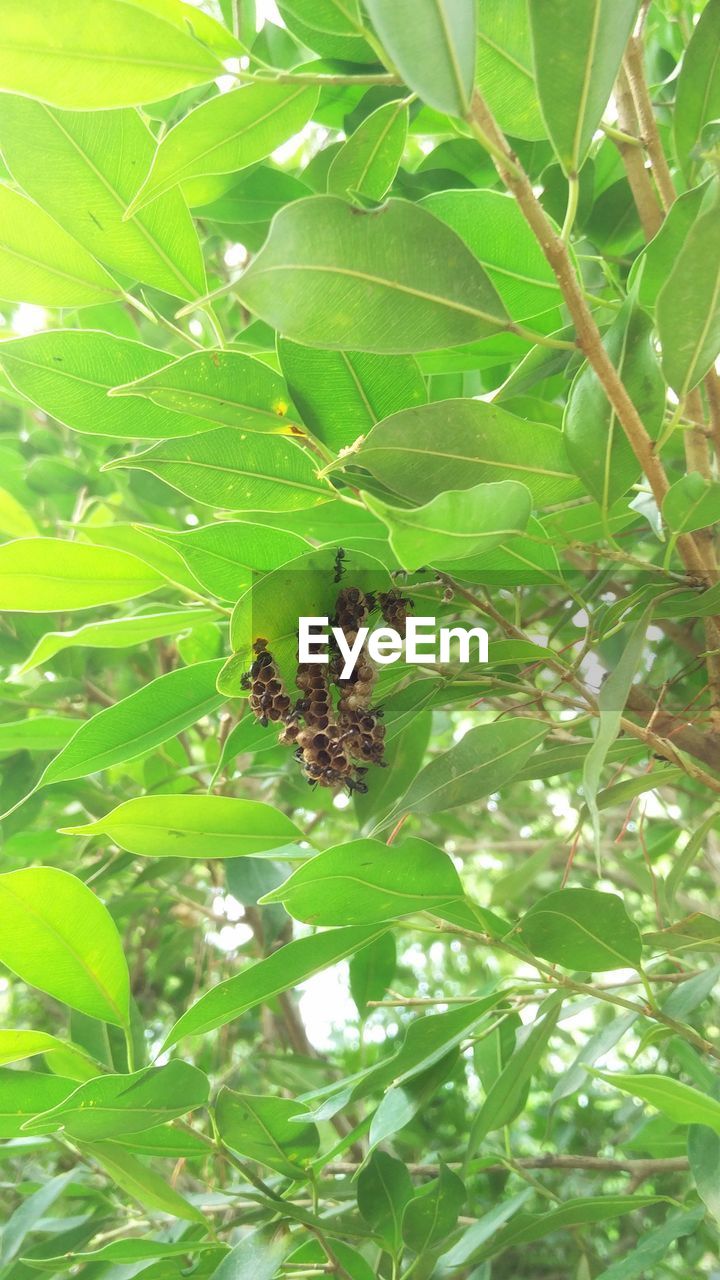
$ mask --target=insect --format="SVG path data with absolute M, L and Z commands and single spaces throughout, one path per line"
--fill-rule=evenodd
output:
M 339 583 L 344 575 L 345 567 L 343 563 L 347 556 L 347 553 L 343 547 L 338 547 L 336 552 L 334 564 L 334 582 Z

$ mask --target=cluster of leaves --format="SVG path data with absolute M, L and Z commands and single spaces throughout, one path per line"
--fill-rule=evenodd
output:
M 713 528 L 720 519 L 720 232 L 718 166 L 720 0 L 280 0 L 272 23 L 252 0 L 4 0 L 0 8 L 0 659 L 1 668 L 0 1083 L 1 1280 L 76 1275 L 102 1280 L 446 1277 L 611 1280 L 709 1273 L 720 1211 L 716 914 L 720 776 L 720 599 Z M 292 686 L 298 616 L 331 613 L 338 549 L 362 590 L 388 592 L 400 568 L 418 614 L 490 631 L 489 663 L 384 666 L 377 681 L 389 768 L 369 767 L 363 793 L 311 790 L 276 735 L 249 712 L 242 678 L 261 635 Z

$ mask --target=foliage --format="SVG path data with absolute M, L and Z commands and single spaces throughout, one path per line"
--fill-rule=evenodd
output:
M 1 1280 L 77 1275 L 93 1280 L 290 1277 L 624 1280 L 711 1274 L 720 1204 L 716 904 L 720 818 L 720 611 L 714 527 L 720 520 L 719 0 L 279 0 L 274 22 L 251 0 L 3 0 L 0 15 L 0 700 L 0 965 Z M 489 631 L 489 662 L 393 663 L 337 692 L 296 669 L 297 616 L 332 613 L 339 590 L 352 587 L 398 623 L 410 612 Z M 323 715 L 343 717 L 355 764 L 322 766 Z M 298 673 L 305 728 L 289 714 Z

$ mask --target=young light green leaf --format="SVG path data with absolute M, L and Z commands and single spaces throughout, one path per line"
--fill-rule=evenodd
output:
M 474 0 L 366 0 L 366 7 L 375 28 L 392 61 L 408 84 L 429 105 L 452 116 L 465 116 L 469 108 L 475 69 L 476 20 Z
M 642 941 L 637 925 L 629 917 L 621 897 L 616 894 L 578 888 L 559 890 L 543 897 L 523 916 L 520 928 L 522 939 L 534 954 L 567 968 L 597 972 L 631 966 L 638 969 L 641 961 Z
M 226 428 L 210 431 L 187 440 L 164 441 L 142 452 L 110 463 L 108 467 L 134 468 L 151 472 L 187 496 L 212 507 L 235 511 L 277 511 L 300 510 L 320 504 L 333 496 L 329 484 L 317 478 L 318 463 L 294 441 L 253 433 L 248 439 L 239 431 Z
M 24 750 L 31 751 L 56 751 L 65 746 L 77 731 L 81 721 L 69 716 L 52 716 L 38 715 L 14 721 L 0 723 L 0 753 Z
M 0 549 L 0 608 L 10 611 L 47 613 L 51 611 L 80 610 L 145 595 L 164 583 L 157 573 L 137 558 L 123 551 L 64 540 L 39 537 L 5 543 Z
M 74 430 L 86 434 L 128 439 L 164 439 L 175 436 L 196 434 L 210 427 L 193 414 L 169 411 L 148 400 L 116 400 L 108 398 L 108 392 L 119 384 L 151 375 L 167 364 L 166 353 L 129 339 L 112 334 L 85 330 L 62 330 L 52 330 L 0 343 L 0 364 L 17 390 L 47 413 Z
M 471 399 L 443 400 L 394 414 L 373 429 L 355 458 L 389 489 L 420 505 L 449 490 L 467 489 L 483 483 L 507 480 L 521 482 L 529 489 L 536 506 L 559 503 L 580 495 L 581 487 L 570 466 L 562 433 L 541 423 L 526 421 L 493 404 Z
M 533 141 L 545 139 L 546 131 L 539 107 L 534 75 L 532 46 L 525 0 L 482 0 L 477 16 L 478 30 L 476 81 L 482 96 L 486 100 L 501 128 L 513 137 Z
M 165 1051 L 186 1035 L 201 1034 L 234 1020 L 255 1006 L 304 981 L 316 973 L 350 956 L 385 932 L 383 927 L 364 926 L 352 928 L 332 930 L 294 940 L 260 961 L 247 967 L 241 972 L 206 992 L 178 1021 L 171 1030 L 163 1047 Z
M 145 1165 L 116 1142 L 81 1143 L 81 1150 L 100 1165 L 117 1184 L 144 1207 L 182 1220 L 205 1223 L 204 1215 L 169 1185 L 167 1178 Z
M 424 564 L 442 564 L 478 555 L 504 543 L 509 538 L 525 529 L 531 514 L 532 502 L 530 491 L 523 485 L 510 480 L 493 484 L 481 484 L 472 488 L 439 494 L 426 505 L 415 508 L 402 508 L 391 506 L 379 499 L 366 496 L 366 504 L 388 527 L 391 548 L 403 568 L 412 572 Z
M 0 1034 L 0 1065 L 20 1061 L 40 1054 L 50 1057 L 50 1061 L 57 1067 L 60 1061 L 73 1079 L 85 1080 L 97 1074 L 97 1064 L 76 1046 L 51 1034 L 42 1031 L 1 1029 Z
M 30 655 L 19 667 L 18 674 L 22 675 L 52 660 L 55 655 L 68 648 L 83 647 L 106 649 L 133 647 L 154 639 L 181 634 L 191 630 L 195 625 L 208 622 L 217 616 L 212 608 L 189 608 L 162 613 L 141 614 L 135 617 L 111 619 L 105 621 L 88 623 L 71 631 L 47 632 L 38 642 Z M 65 719 L 62 723 L 78 727 L 76 723 Z M 54 747 L 62 746 L 65 742 L 55 742 Z
M 46 1262 L 70 1265 L 77 1263 L 98 1263 L 105 1262 L 128 1265 L 135 1262 L 178 1257 L 190 1258 L 195 1255 L 217 1247 L 214 1241 L 189 1239 L 174 1241 L 161 1241 L 150 1238 L 136 1237 L 130 1239 L 113 1240 L 94 1250 L 70 1253 L 56 1258 L 48 1258 Z
M 720 41 L 720 0 L 708 0 L 699 17 L 684 55 L 677 84 L 673 127 L 676 152 L 685 174 L 691 174 L 698 164 L 698 157 L 694 152 L 706 124 L 720 117 L 720 61 L 717 52 Z
M 45 211 L 19 191 L 0 182 L 0 298 L 10 302 L 22 302 L 51 307 L 80 307 L 112 301 L 122 296 L 122 290 L 108 273 L 81 244 L 60 227 Z
M 84 825 L 68 826 L 61 829 L 64 834 L 92 835 L 104 834 L 122 848 L 136 855 L 152 857 L 225 858 L 264 853 L 302 839 L 303 834 L 294 823 L 281 812 L 262 802 L 224 796 L 172 794 L 139 796 L 124 802 L 101 819 Z
M 115 385 L 111 396 L 141 396 L 153 404 L 199 422 L 198 431 L 207 423 L 217 426 L 230 426 L 245 430 L 275 434 L 302 435 L 304 430 L 281 377 L 263 362 L 241 352 L 213 350 L 192 353 L 126 385 Z
M 580 8 L 571 0 L 529 0 L 529 13 L 534 55 L 535 75 L 540 106 L 551 141 L 565 172 L 571 176 L 576 175 L 584 162 L 591 142 L 609 100 L 627 42 L 633 28 L 638 8 L 637 0 L 589 0 Z
M 566 408 L 564 433 L 571 463 L 604 512 L 631 487 L 639 475 L 639 464 L 604 390 L 589 365 L 585 365 L 573 382 Z M 646 313 L 628 300 L 604 336 L 604 345 L 608 355 L 620 375 L 651 438 L 656 439 L 660 433 L 665 413 L 666 389 L 655 351 L 652 321 Z
M 136 212 L 176 186 L 197 176 L 232 173 L 247 167 L 262 159 L 303 128 L 312 115 L 317 101 L 318 89 L 306 85 L 267 83 L 252 84 L 211 98 L 184 117 L 160 141 L 147 176 L 128 208 L 126 217 L 134 216 Z
M 409 115 L 405 101 L 392 101 L 384 104 L 364 119 L 343 145 L 334 157 L 328 173 L 328 193 L 340 196 L 361 197 L 371 201 L 381 201 L 394 180 L 403 155 L 407 135 Z
M 0 875 L 0 961 L 27 983 L 87 1015 L 123 1027 L 128 1025 L 130 995 L 128 969 L 115 925 L 105 906 L 82 881 L 62 870 L 49 867 L 30 867 Z
M 671 1077 L 647 1074 L 606 1073 L 595 1070 L 594 1075 L 616 1088 L 650 1105 L 678 1125 L 704 1125 L 720 1135 L 720 1102 L 697 1089 Z
M 136 188 L 138 174 L 148 171 L 155 151 L 153 136 L 136 110 L 97 112 L 66 112 L 26 98 L 4 95 L 0 127 L 0 148 L 17 184 L 95 257 L 112 269 L 180 298 L 189 299 L 205 293 L 206 281 L 200 245 L 187 207 L 179 191 L 170 192 L 131 221 L 122 221 L 125 209 Z
M 224 696 L 217 691 L 216 680 L 224 660 L 210 660 L 174 670 L 157 678 L 115 704 L 100 711 L 89 721 L 83 723 L 71 741 L 53 760 L 43 774 L 39 785 L 80 778 L 142 755 L 190 727 L 203 717 L 211 714 L 224 702 Z
M 562 296 L 554 274 L 515 201 L 508 195 L 493 190 L 453 190 L 434 193 L 423 199 L 422 206 L 446 223 L 459 235 L 485 269 L 513 320 L 521 321 L 558 307 Z
M 711 526 L 720 520 L 720 483 L 707 479 L 698 472 L 689 472 L 671 486 L 664 499 L 662 507 L 663 518 L 669 529 L 676 535 Z
M 375 423 L 406 407 L 427 403 L 427 388 L 417 362 L 412 356 L 371 354 L 359 352 L 332 351 L 303 346 L 284 338 L 278 338 L 278 353 L 281 366 L 294 400 L 301 412 L 303 420 L 316 436 L 336 452 L 352 444 L 361 436 L 367 434 Z M 338 404 L 342 404 L 342 414 L 338 414 Z
M 365 214 L 333 196 L 317 196 L 291 204 L 275 216 L 268 241 L 235 286 L 242 303 L 285 336 L 297 342 L 343 350 L 383 353 L 409 353 L 459 345 L 508 329 L 511 324 L 501 300 L 482 267 L 455 233 L 425 210 L 406 201 L 390 200 L 379 210 Z M 416 246 L 411 256 L 404 251 L 409 242 Z
M 474 802 L 498 790 L 522 768 L 547 735 L 548 725 L 529 719 L 520 718 L 476 727 L 468 731 L 457 744 L 428 764 L 420 773 L 396 806 L 395 812 L 433 813 Z
M 128 0 L 93 0 L 93 20 L 89 23 L 81 0 L 37 0 L 30 6 L 23 0 L 5 0 L 3 11 L 3 46 L 0 56 L 0 88 L 72 109 L 94 109 L 135 105 L 162 100 L 192 86 L 210 82 L 222 72 L 222 62 L 184 26 L 182 30 Z
M 394 919 L 419 911 L 433 911 L 450 901 L 463 897 L 463 887 L 453 863 L 445 853 L 424 840 L 410 838 L 393 848 L 393 857 L 388 859 L 387 846 L 376 840 L 358 840 L 326 850 L 301 865 L 284 883 L 260 899 L 261 904 L 280 902 L 294 918 L 314 925 L 349 925 L 366 924 Z
M 696 386 L 712 366 L 720 350 L 720 183 L 714 181 L 704 198 L 702 208 L 690 230 L 657 299 L 656 318 L 662 349 L 662 364 L 666 379 L 681 400 Z
M 25 1133 L 39 1134 L 63 1131 L 79 1141 L 96 1141 L 154 1128 L 204 1105 L 207 1101 L 209 1090 L 208 1078 L 196 1067 L 181 1061 L 172 1061 L 165 1066 L 148 1068 L 129 1075 L 104 1075 L 85 1082 L 55 1107 L 27 1121 L 23 1127 Z
M 257 576 L 274 570 L 301 555 L 309 545 L 300 535 L 284 530 L 268 528 L 255 523 L 228 520 L 181 532 L 152 529 L 152 535 L 179 553 L 187 567 L 202 587 L 220 599 L 235 601 L 254 581 Z
M 304 1176 L 304 1165 L 316 1154 L 319 1144 L 319 1134 L 314 1124 L 304 1120 L 308 1110 L 300 1103 L 288 1098 L 252 1096 L 224 1088 L 220 1092 L 215 1107 L 215 1120 L 223 1143 L 245 1158 L 263 1164 L 286 1177 L 293 1179 Z

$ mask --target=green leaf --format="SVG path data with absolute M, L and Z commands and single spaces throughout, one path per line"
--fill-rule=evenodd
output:
M 122 290 L 105 270 L 82 245 L 58 225 L 46 212 L 20 192 L 0 183 L 0 298 L 10 302 L 22 302 L 51 307 L 81 307 L 111 301 L 122 296 Z
M 709 186 L 709 181 L 684 193 L 675 200 L 660 229 L 644 250 L 636 259 L 630 272 L 629 285 L 636 290 L 639 304 L 649 309 L 654 309 L 659 294 L 684 244 L 688 234 L 702 208 L 704 198 Z
M 190 630 L 194 625 L 212 620 L 216 615 L 213 609 L 200 607 L 192 609 L 186 607 L 182 610 L 139 615 L 135 617 L 111 619 L 99 622 L 87 623 L 76 629 L 68 631 L 49 632 L 42 636 L 29 656 L 19 667 L 18 674 L 22 675 L 52 660 L 55 655 L 68 648 L 83 647 L 106 649 L 134 647 L 153 639 L 182 634 Z M 66 719 L 63 723 L 67 725 L 75 723 Z M 56 742 L 53 746 L 57 747 L 65 743 Z
M 387 846 L 375 840 L 356 840 L 327 850 L 310 859 L 295 871 L 283 884 L 263 897 L 261 903 L 281 902 L 293 918 L 315 925 L 342 925 L 365 924 L 398 918 L 419 911 L 433 911 L 449 901 L 463 897 L 463 887 L 453 863 L 444 852 L 423 840 L 410 838 L 393 848 L 392 857 L 388 857 Z
M 372 1118 L 368 1138 L 368 1147 L 373 1149 L 390 1140 L 408 1126 L 415 1116 L 426 1108 L 436 1096 L 438 1091 L 458 1065 L 458 1050 L 452 1050 L 426 1072 L 417 1075 L 403 1086 L 391 1086 L 383 1096 Z
M 567 968 L 598 972 L 630 966 L 638 968 L 641 962 L 642 940 L 637 926 L 628 916 L 622 899 L 616 894 L 578 888 L 559 890 L 543 897 L 524 915 L 520 928 L 523 941 L 535 955 Z
M 187 1035 L 203 1034 L 236 1019 L 249 1010 L 353 954 L 385 932 L 383 928 L 365 927 L 332 930 L 295 940 L 205 993 L 173 1026 L 163 1046 L 164 1051 Z
M 666 379 L 681 400 L 698 384 L 711 367 L 720 351 L 720 185 L 715 181 L 708 190 L 701 210 L 689 231 L 657 299 L 656 318 L 662 349 L 662 364 Z
M 366 0 L 366 7 L 375 28 L 393 63 L 409 86 L 431 107 L 454 116 L 463 116 L 468 113 L 474 80 L 476 31 L 475 5 L 473 0 Z
M 575 470 L 605 512 L 638 478 L 640 465 L 609 401 L 593 370 L 586 364 L 574 380 L 568 399 L 565 417 L 565 434 L 569 458 Z M 604 336 L 603 346 L 620 376 L 651 438 L 656 439 L 660 433 L 665 413 L 666 389 L 654 348 L 653 325 L 648 315 L 628 300 Z
M 179 121 L 161 140 L 154 155 L 149 172 L 129 206 L 126 218 L 181 183 L 202 175 L 234 173 L 262 159 L 303 128 L 312 115 L 317 101 L 318 89 L 306 85 L 269 83 L 251 84 L 227 93 L 221 93 L 202 104 Z
M 27 337 L 0 343 L 0 364 L 18 391 L 54 418 L 76 431 L 86 434 L 129 439 L 165 439 L 173 436 L 192 435 L 209 428 L 193 414 L 168 411 L 147 400 L 133 399 L 116 400 L 108 398 L 108 392 L 119 384 L 150 375 L 167 365 L 167 354 L 138 342 L 111 334 L 84 330 L 52 330 Z
M 116 460 L 106 466 L 141 469 L 155 475 L 190 498 L 210 506 L 235 511 L 277 511 L 300 510 L 317 505 L 333 496 L 328 484 L 317 478 L 318 462 L 295 442 L 254 433 L 245 439 L 240 431 L 225 428 L 210 431 L 187 440 L 164 441 L 138 454 Z
M 205 1223 L 204 1215 L 169 1185 L 167 1178 L 149 1168 L 115 1142 L 108 1141 L 81 1145 L 81 1150 L 100 1165 L 119 1186 L 145 1208 L 184 1220 Z
M 651 605 L 635 623 L 620 657 L 602 685 L 598 698 L 599 722 L 597 734 L 583 765 L 583 795 L 593 823 L 596 853 L 599 849 L 599 815 L 597 798 L 602 772 L 610 750 L 620 731 L 622 716 L 643 652 L 650 613 Z
M 405 1243 L 419 1255 L 435 1247 L 450 1234 L 456 1224 L 459 1213 L 466 1198 L 465 1186 L 459 1177 L 443 1165 L 439 1177 L 417 1191 L 405 1207 L 402 1219 L 402 1233 Z
M 636 1247 L 601 1272 L 596 1280 L 638 1280 L 652 1274 L 657 1265 L 662 1265 L 668 1254 L 669 1246 L 680 1237 L 694 1234 L 703 1217 L 702 1207 L 696 1207 L 688 1211 L 679 1212 L 672 1215 L 660 1226 L 644 1234 Z
M 81 722 L 71 717 L 37 715 L 26 719 L 0 723 L 0 753 L 24 750 L 33 751 L 55 751 L 60 749 L 73 737 Z
M 405 101 L 391 101 L 378 108 L 362 121 L 334 157 L 328 173 L 328 192 L 339 196 L 362 197 L 370 201 L 381 201 L 394 180 L 403 155 L 407 135 L 409 115 Z
M 643 935 L 646 943 L 656 949 L 673 953 L 691 950 L 703 951 L 714 950 L 720 946 L 720 923 L 716 918 L 701 912 L 694 912 L 666 929 Z
M 9 611 L 45 613 L 51 611 L 79 610 L 120 601 L 147 594 L 162 584 L 162 580 L 156 572 L 134 556 L 122 551 L 57 539 L 39 537 L 5 543 L 0 549 L 0 607 Z
M 65 107 L 81 110 L 138 105 L 163 99 L 190 87 L 212 81 L 222 70 L 222 64 L 200 41 L 137 5 L 121 0 L 94 0 L 92 22 L 88 22 L 82 0 L 39 0 L 30 7 L 22 0 L 5 0 L 3 11 L 3 47 L 0 57 L 0 88 Z
M 677 1124 L 686 1125 L 704 1125 L 720 1135 L 720 1102 L 691 1086 L 670 1077 L 648 1074 L 606 1073 L 595 1070 L 594 1075 L 616 1088 L 648 1104 Z
M 218 598 L 234 601 L 255 582 L 256 577 L 276 569 L 299 556 L 309 545 L 305 539 L 294 533 L 243 521 L 223 521 L 182 532 L 173 532 L 157 529 L 151 531 L 153 536 L 179 553 L 187 567 L 202 587 Z
M 513 137 L 533 141 L 546 138 L 546 130 L 539 108 L 533 68 L 533 53 L 527 13 L 526 0 L 483 0 L 478 7 L 478 35 L 476 81 L 482 96 L 487 102 L 501 128 Z
M 302 346 L 282 337 L 278 342 L 278 356 L 293 399 L 300 409 L 303 420 L 316 436 L 335 452 L 354 443 L 360 436 L 368 433 L 374 424 L 404 408 L 427 402 L 426 383 L 413 356 L 387 355 L 323 350 Z M 342 405 L 342 414 L 338 414 L 338 405 Z
M 512 196 L 491 190 L 456 190 L 435 192 L 424 199 L 422 205 L 451 227 L 462 239 L 484 268 L 513 320 L 521 321 L 558 307 L 562 297 L 555 275 Z
M 215 1107 L 215 1120 L 223 1143 L 245 1158 L 263 1164 L 284 1176 L 293 1179 L 303 1177 L 305 1165 L 316 1154 L 319 1144 L 319 1134 L 314 1124 L 305 1120 L 307 1109 L 300 1103 L 288 1098 L 254 1096 L 223 1088 L 220 1092 Z
M 473 1258 L 475 1262 L 496 1256 L 508 1248 L 515 1248 L 541 1239 L 557 1231 L 571 1231 L 596 1223 L 606 1222 L 635 1211 L 640 1211 L 659 1202 L 661 1196 L 615 1195 L 574 1198 L 541 1215 L 522 1214 L 496 1236 L 490 1245 Z
M 582 489 L 570 466 L 562 433 L 550 426 L 524 420 L 495 405 L 478 400 L 456 399 L 441 401 L 396 413 L 373 429 L 355 459 L 387 487 L 419 505 L 448 490 L 468 489 L 483 483 L 507 480 L 519 481 L 529 489 L 535 505 L 556 504 L 577 496 Z
M 72 1169 L 58 1175 L 40 1187 L 23 1201 L 4 1225 L 0 1242 L 0 1267 L 7 1268 L 20 1251 L 25 1238 L 47 1214 L 49 1210 L 76 1175 Z
M 115 704 L 100 711 L 89 721 L 82 724 L 74 737 L 49 765 L 42 777 L 41 785 L 83 777 L 144 754 L 218 709 L 225 699 L 216 689 L 216 680 L 223 660 L 212 660 L 177 669 L 157 678 Z
M 130 994 L 128 969 L 115 925 L 105 906 L 82 881 L 62 870 L 49 867 L 31 867 L 0 875 L 0 961 L 27 983 L 91 1017 L 123 1027 L 128 1026 Z
M 24 1132 L 38 1134 L 63 1131 L 73 1138 L 82 1141 L 96 1141 L 146 1130 L 174 1119 L 204 1105 L 208 1099 L 209 1086 L 207 1077 L 195 1067 L 185 1062 L 174 1061 L 162 1067 L 145 1069 L 130 1075 L 104 1075 L 83 1083 L 54 1108 L 34 1117 L 23 1126 Z
M 38 535 L 38 529 L 31 515 L 13 495 L 6 490 L 0 487 L 0 532 L 12 538 Z
M 396 968 L 396 947 L 394 935 L 389 932 L 381 935 L 351 958 L 349 965 L 349 981 L 351 994 L 361 1019 L 367 1018 L 369 1012 L 368 1002 L 382 999 L 394 975 Z M 0 1060 L 2 1054 L 0 1041 Z
M 262 1227 L 246 1234 L 221 1263 L 210 1280 L 274 1280 L 280 1266 L 291 1247 L 291 1238 L 285 1225 L 281 1223 L 280 1227 Z
M 474 802 L 498 790 L 524 766 L 548 733 L 548 726 L 530 719 L 518 718 L 471 728 L 457 744 L 428 764 L 421 772 L 396 807 L 396 812 L 434 813 Z
M 468 1159 L 472 1156 L 487 1134 L 508 1125 L 523 1108 L 527 1088 L 545 1052 L 560 1015 L 562 999 L 556 996 L 548 1001 L 544 1017 L 532 1024 L 522 1044 L 515 1051 L 490 1088 L 472 1125 L 468 1145 Z
M 31 1030 L 0 1030 L 0 1064 L 4 1065 L 41 1054 L 49 1057 L 52 1064 L 57 1068 L 60 1064 L 73 1078 L 86 1079 L 97 1073 L 97 1065 L 81 1050 L 74 1045 L 46 1032 Z
M 55 1262 L 69 1265 L 82 1262 L 96 1263 L 105 1262 L 113 1262 L 127 1265 L 135 1262 L 176 1257 L 190 1257 L 216 1247 L 215 1242 L 210 1240 L 183 1239 L 175 1241 L 160 1241 L 147 1237 L 136 1237 L 131 1239 L 113 1240 L 92 1251 L 75 1252 L 46 1260 L 48 1264 Z
M 75 1089 L 75 1081 L 57 1076 L 30 1071 L 0 1068 L 0 1137 L 5 1139 L 22 1137 L 22 1126 L 31 1117 L 58 1104 Z
M 720 483 L 707 479 L 698 472 L 689 472 L 670 487 L 663 501 L 662 508 L 663 518 L 669 529 L 675 534 L 690 532 L 713 525 L 720 519 Z
M 453 232 L 424 209 L 392 198 L 379 210 L 365 214 L 333 196 L 318 196 L 294 202 L 275 217 L 268 240 L 235 286 L 244 305 L 283 334 L 297 342 L 343 350 L 383 353 L 410 353 L 466 343 L 508 329 L 510 322 L 502 302 L 482 267 Z M 408 242 L 415 246 L 410 256 L 404 251 Z
M 140 396 L 161 408 L 175 411 L 185 419 L 197 419 L 200 424 L 195 430 L 202 430 L 203 423 L 274 434 L 304 434 L 297 412 L 291 403 L 283 379 L 263 362 L 240 352 L 213 350 L 192 353 L 126 385 L 115 385 L 111 396 Z
M 694 153 L 706 124 L 720 118 L 720 60 L 717 55 L 720 42 L 720 3 L 716 0 L 709 0 L 701 12 L 684 55 L 677 83 L 673 128 L 676 152 L 684 172 L 689 175 L 697 165 L 698 157 Z
M 714 1130 L 705 1126 L 695 1125 L 690 1127 L 688 1135 L 688 1156 L 691 1172 L 699 1195 L 714 1218 L 720 1222 L 720 1135 Z
M 122 221 L 125 209 L 136 188 L 138 174 L 147 171 L 154 154 L 154 139 L 139 113 L 133 110 L 101 112 L 65 112 L 25 98 L 4 95 L 0 131 L 0 148 L 15 180 L 32 199 L 94 256 L 115 271 L 186 300 L 205 293 L 206 283 L 201 249 L 190 215 L 180 192 L 170 192 L 145 213 L 130 221 Z
M 409 1172 L 403 1163 L 382 1151 L 375 1151 L 368 1162 L 362 1167 L 357 1180 L 357 1202 L 361 1214 L 391 1252 L 396 1252 L 401 1245 L 403 1212 L 413 1196 L 413 1188 Z
M 105 834 L 116 844 L 135 855 L 154 857 L 226 858 L 263 853 L 302 839 L 304 835 L 291 820 L 270 805 L 257 801 L 210 795 L 174 795 L 141 795 L 124 802 L 101 819 L 87 824 L 62 828 L 62 833 L 84 835 Z
M 556 153 L 566 173 L 573 177 L 581 168 L 612 91 L 626 45 L 633 28 L 638 8 L 638 0 L 588 0 L 581 8 L 572 0 L 528 0 L 534 55 L 535 74 L 541 111 Z
M 469 489 L 440 494 L 425 505 L 415 508 L 401 508 L 389 506 L 377 498 L 366 497 L 366 504 L 388 527 L 391 548 L 403 568 L 413 571 L 425 564 L 442 564 L 479 555 L 500 545 L 510 537 L 526 528 L 532 509 L 531 495 L 524 485 L 510 481 L 494 484 L 481 484 Z

